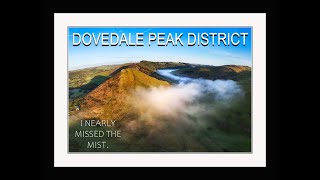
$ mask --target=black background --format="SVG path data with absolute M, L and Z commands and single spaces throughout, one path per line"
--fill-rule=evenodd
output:
M 215 179 L 220 178 L 220 180 L 229 179 L 237 180 L 238 179 L 254 180 L 261 179 L 280 179 L 280 75 L 280 1 L 271 0 L 259 1 L 249 1 L 245 0 L 237 1 L 233 0 L 223 1 L 209 1 L 208 3 L 199 1 L 178 3 L 159 1 L 149 1 L 145 2 L 135 1 L 128 2 L 120 1 L 112 1 L 106 0 L 101 2 L 93 1 L 57 1 L 41 0 L 40 5 L 40 48 L 41 53 L 40 57 L 41 71 L 40 80 L 41 84 L 40 103 L 41 112 L 40 127 L 40 150 L 39 175 L 41 180 L 48 179 L 58 179 L 60 178 L 73 180 L 86 179 L 109 179 L 114 178 L 121 179 L 125 178 L 136 179 L 144 178 L 153 179 L 156 175 L 156 178 L 173 178 L 171 173 L 176 173 L 181 180 L 184 176 L 189 179 L 195 176 L 195 179 L 206 178 Z M 142 13 L 140 12 L 149 13 L 267 13 L 267 121 L 267 167 L 235 168 L 237 167 L 225 168 L 220 167 L 212 168 L 175 168 L 99 168 L 77 168 L 73 167 L 69 168 L 54 167 L 54 68 L 54 13 Z

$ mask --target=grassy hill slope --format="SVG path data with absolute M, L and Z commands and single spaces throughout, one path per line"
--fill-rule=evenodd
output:
M 126 117 L 130 117 L 130 107 L 126 107 L 128 106 L 126 102 L 127 99 L 135 88 L 142 87 L 146 88 L 153 87 L 166 86 L 170 86 L 169 82 L 159 80 L 147 75 L 140 71 L 134 68 L 126 68 L 128 69 L 123 69 L 117 74 L 100 85 L 77 102 L 81 105 L 81 112 L 77 114 L 73 111 L 74 115 L 79 115 L 72 118 L 74 119 L 85 118 L 114 119 L 120 120 Z

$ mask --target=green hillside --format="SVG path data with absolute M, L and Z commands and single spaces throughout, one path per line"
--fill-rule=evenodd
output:
M 153 72 L 157 70 L 158 69 L 173 68 L 178 69 L 176 68 L 181 68 L 188 67 L 189 65 L 185 63 L 179 62 L 156 62 L 146 61 L 142 61 L 138 63 L 137 64 L 137 65 L 143 68 L 148 69 Z

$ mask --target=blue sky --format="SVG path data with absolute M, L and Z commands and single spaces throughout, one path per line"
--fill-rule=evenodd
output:
M 120 27 L 114 28 L 110 27 L 88 28 L 79 27 L 73 28 L 74 27 L 68 29 L 68 62 L 70 70 L 101 65 L 121 64 L 131 62 L 138 62 L 142 60 L 159 61 L 184 62 L 189 63 L 212 65 L 222 65 L 231 64 L 251 66 L 252 62 L 251 46 L 251 28 L 183 28 L 155 28 L 151 27 L 139 28 Z M 93 33 L 97 36 L 100 33 L 118 33 L 120 38 L 121 34 L 125 33 L 127 37 L 130 32 L 133 40 L 135 37 L 135 33 L 144 33 L 144 46 L 125 46 L 124 44 L 121 46 L 101 46 L 101 42 L 98 46 L 94 46 L 94 42 L 89 46 L 85 46 L 81 44 L 78 46 L 73 46 L 73 33 L 80 33 L 81 35 L 87 32 L 91 34 Z M 237 46 L 217 46 L 216 41 L 214 47 L 210 44 L 207 46 L 187 46 L 187 33 L 205 33 L 232 33 L 236 32 L 241 33 L 248 33 L 246 40 L 246 47 L 241 44 Z M 175 34 L 176 33 L 183 33 L 182 40 L 185 46 L 173 46 L 170 44 L 167 46 L 157 46 L 157 42 L 153 42 L 150 47 L 148 44 L 148 33 L 158 33 L 160 32 L 166 34 L 165 39 L 169 33 Z

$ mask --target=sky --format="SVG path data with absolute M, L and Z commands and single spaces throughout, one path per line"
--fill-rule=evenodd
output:
M 194 27 L 190 28 L 184 27 L 168 27 L 163 28 L 147 27 L 140 27 L 136 28 L 130 27 L 100 27 L 96 28 L 74 27 L 68 27 L 68 61 L 69 69 L 71 70 L 102 65 L 110 65 L 127 63 L 132 62 L 138 62 L 142 60 L 159 61 L 181 62 L 197 64 L 214 65 L 218 66 L 230 64 L 252 66 L 251 39 L 251 28 L 247 27 L 236 28 L 230 27 L 226 28 L 208 27 L 202 28 Z M 93 33 L 97 38 L 99 33 L 117 33 L 120 38 L 123 32 L 128 39 L 129 34 L 131 34 L 131 42 L 135 42 L 136 37 L 135 33 L 144 33 L 143 40 L 144 46 L 126 46 L 124 43 L 119 46 L 102 46 L 100 37 L 97 47 L 95 44 L 93 38 L 91 45 L 86 46 L 82 43 L 78 46 L 73 46 L 73 39 L 76 43 L 81 40 L 77 37 L 73 38 L 73 33 L 79 33 L 81 37 L 85 33 Z M 237 46 L 229 45 L 231 46 L 217 45 L 217 36 L 213 47 L 211 38 L 209 36 L 209 45 L 207 46 L 198 45 L 192 46 L 188 46 L 188 33 L 205 33 L 248 33 L 245 46 L 242 43 L 242 37 L 239 38 L 241 43 Z M 169 33 L 175 36 L 175 33 L 184 33 L 180 40 L 183 42 L 183 46 L 180 45 L 174 46 L 170 43 L 166 46 L 157 46 L 157 40 L 148 45 L 148 33 L 165 33 L 164 39 L 167 40 Z M 88 42 L 89 37 L 85 36 L 84 42 Z

